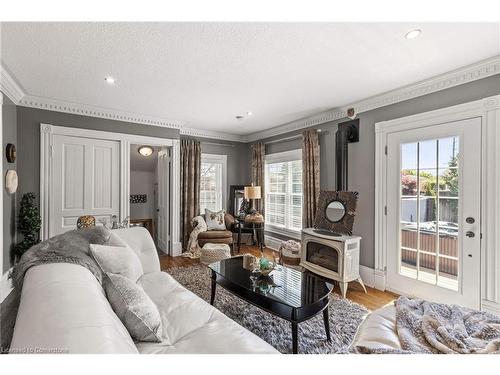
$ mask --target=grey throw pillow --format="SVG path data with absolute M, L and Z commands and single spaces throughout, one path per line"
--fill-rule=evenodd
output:
M 225 221 L 224 216 L 225 218 L 225 210 L 221 210 L 217 212 L 214 212 L 208 209 L 205 209 L 205 220 L 207 225 L 207 229 L 208 231 L 213 230 L 226 230 Z
M 157 307 L 143 289 L 137 284 L 124 276 L 110 273 L 107 273 L 103 282 L 103 286 L 110 304 L 113 310 L 120 319 L 130 334 L 132 338 L 138 341 L 161 342 L 162 329 L 160 314 Z
M 126 277 L 135 282 L 142 276 L 144 272 L 140 261 L 136 253 L 128 246 L 120 247 L 122 246 L 115 246 L 91 244 L 89 245 L 91 253 L 98 264 L 105 273 L 119 274 Z

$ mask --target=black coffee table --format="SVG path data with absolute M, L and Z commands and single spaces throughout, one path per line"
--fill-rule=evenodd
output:
M 298 324 L 311 318 L 322 311 L 327 340 L 331 341 L 328 314 L 329 295 L 333 287 L 327 280 L 308 271 L 302 272 L 281 265 L 278 269 L 273 271 L 269 277 L 262 277 L 256 278 L 254 273 L 249 269 L 244 268 L 244 257 L 240 256 L 213 263 L 209 265 L 212 274 L 211 305 L 214 302 L 217 284 L 246 301 L 266 311 L 291 322 L 292 326 L 292 350 L 295 355 L 298 349 Z

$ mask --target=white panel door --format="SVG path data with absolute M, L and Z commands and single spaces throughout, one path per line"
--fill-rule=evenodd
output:
M 481 166 L 481 118 L 474 118 L 419 129 L 396 132 L 388 134 L 387 180 L 387 221 L 388 225 L 387 272 L 388 288 L 407 295 L 445 303 L 458 304 L 478 309 L 480 305 L 480 274 Z
M 158 196 L 157 219 L 157 228 L 158 246 L 161 251 L 168 253 L 169 251 L 169 210 L 170 172 L 170 160 L 168 151 L 167 149 L 158 151 Z
M 119 142 L 88 138 L 59 135 L 53 136 L 51 190 L 49 206 L 50 211 L 49 236 L 53 236 L 76 228 L 76 223 L 79 216 L 92 215 L 98 220 L 106 217 L 110 222 L 112 215 L 119 215 Z

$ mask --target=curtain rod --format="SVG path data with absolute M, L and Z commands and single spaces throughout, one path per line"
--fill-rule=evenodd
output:
M 302 134 L 298 134 L 296 135 L 287 137 L 273 140 L 264 143 L 264 145 L 265 145 L 277 143 L 302 138 Z M 328 132 L 323 132 L 322 129 L 317 129 L 317 132 L 323 134 L 328 134 Z

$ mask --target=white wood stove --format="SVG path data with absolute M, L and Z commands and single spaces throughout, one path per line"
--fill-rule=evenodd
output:
M 345 299 L 349 281 L 357 281 L 361 284 L 366 294 L 366 289 L 359 273 L 359 261 L 360 243 L 361 237 L 357 236 L 337 235 L 328 234 L 328 231 L 316 231 L 312 228 L 307 228 L 302 230 L 302 252 L 300 265 L 310 271 L 325 277 L 339 282 L 342 295 Z

